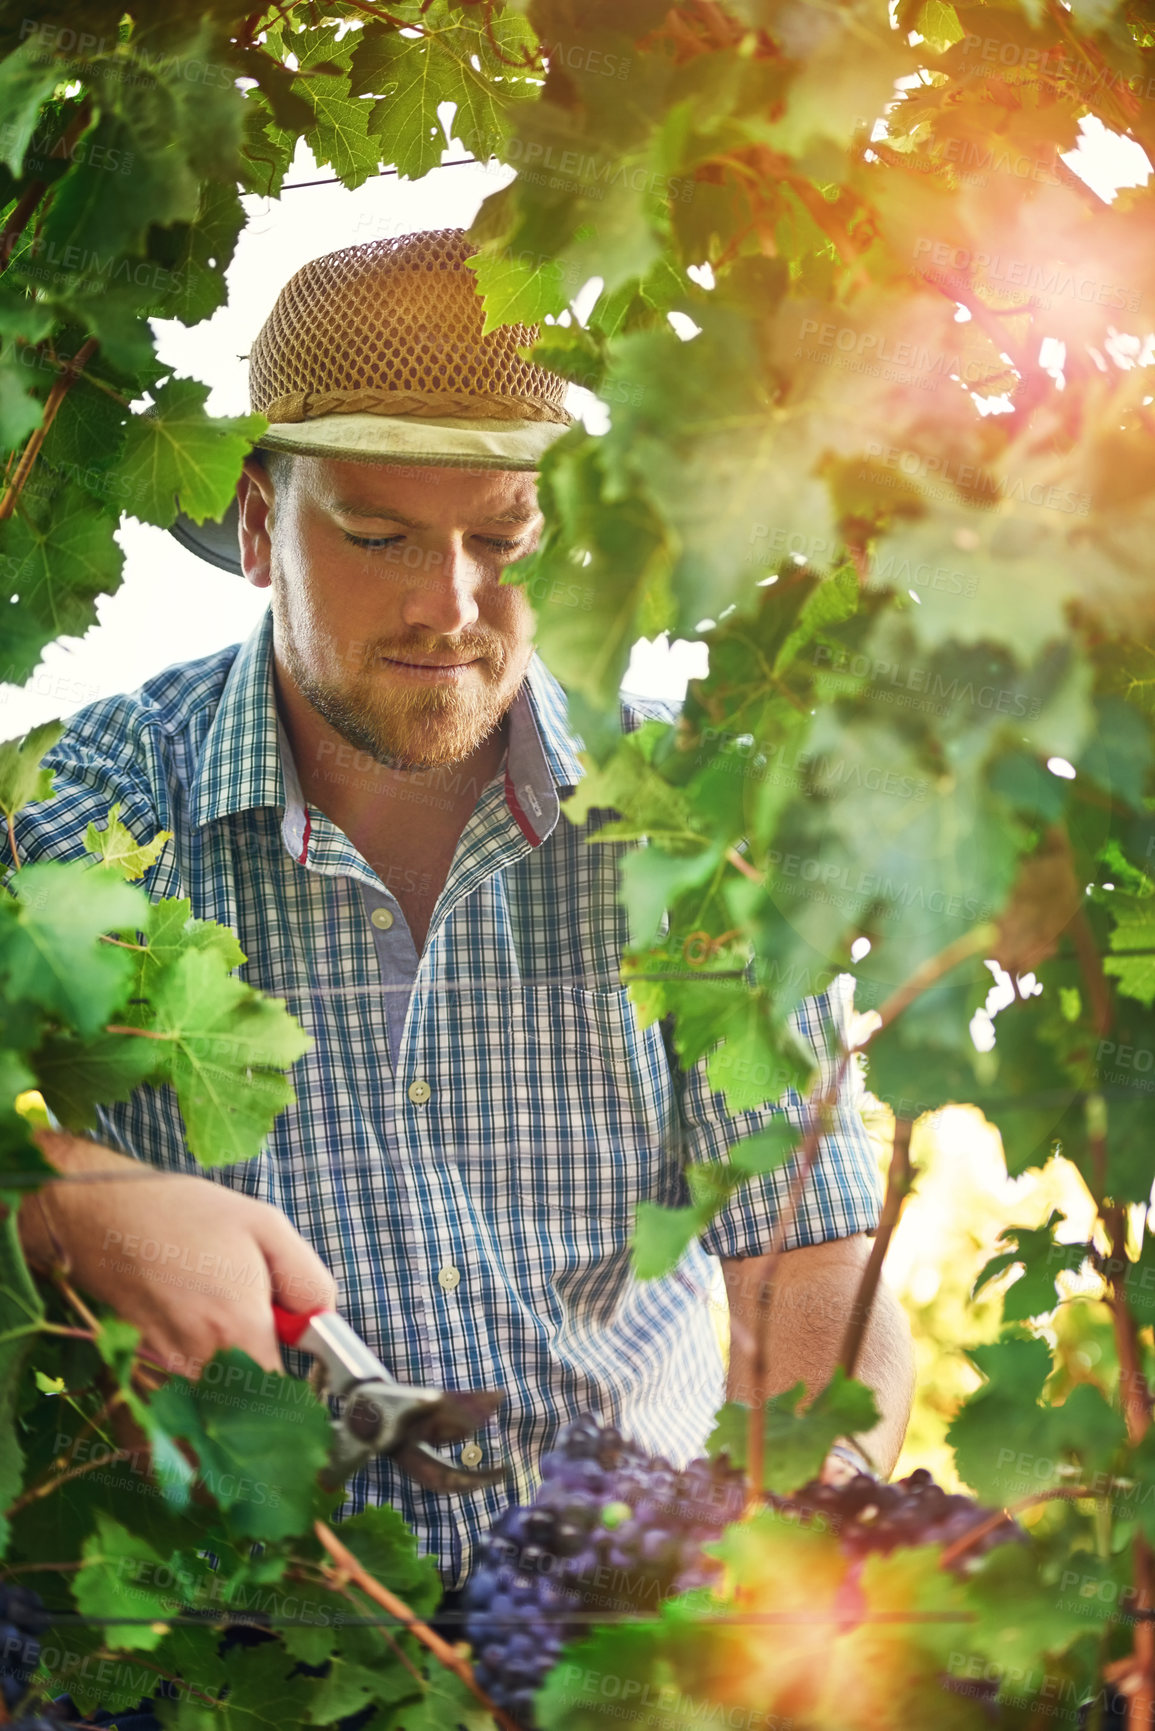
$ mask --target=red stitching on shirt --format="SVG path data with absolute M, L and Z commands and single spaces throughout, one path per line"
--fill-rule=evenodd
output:
M 308 808 L 306 805 L 302 847 L 297 863 L 306 864 L 311 828 L 311 820 Z
M 537 834 L 523 810 L 517 798 L 511 778 L 508 766 L 505 777 L 505 791 L 508 807 L 522 832 L 533 847 L 540 845 L 542 838 Z

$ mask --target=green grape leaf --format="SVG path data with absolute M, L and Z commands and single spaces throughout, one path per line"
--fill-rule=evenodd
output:
M 309 1706 L 309 1723 L 329 1727 L 336 1721 L 363 1710 L 372 1703 L 390 1706 L 406 1700 L 414 1694 L 416 1684 L 412 1673 L 397 1660 L 393 1664 L 370 1667 L 351 1662 L 340 1656 L 334 1656 L 328 1675 L 322 1680 Z
M 783 1115 L 764 1129 L 731 1146 L 729 1152 L 730 1164 L 744 1175 L 759 1176 L 778 1170 L 793 1156 L 801 1139 L 800 1133 L 795 1125 Z
M 11 347 L 0 355 L 0 450 L 11 451 L 19 447 L 42 420 L 44 405 L 30 390 L 28 375 L 18 362 L 18 351 Z
M 172 831 L 158 831 L 149 842 L 138 843 L 120 819 L 120 801 L 110 807 L 106 826 L 101 830 L 93 821 L 87 826 L 84 839 L 86 850 L 97 857 L 103 867 L 130 881 L 138 881 L 154 865 L 172 836 Z
M 46 1178 L 53 1170 L 44 1159 L 31 1136 L 34 1129 L 48 1127 L 45 1115 L 26 1102 L 17 1103 L 19 1097 L 37 1086 L 37 1079 L 23 1055 L 13 1051 L 0 1049 L 0 1205 L 16 1206 L 27 1193 L 23 1180 L 43 1173 Z M 18 1176 L 18 1182 L 6 1184 L 5 1175 Z
M 477 1703 L 477 1699 L 456 1674 L 440 1667 L 433 1667 L 428 1678 L 426 1691 L 419 1701 L 404 1705 L 393 1720 L 394 1731 L 446 1731 L 449 1726 L 455 1731 L 491 1731 L 493 1717 Z
M 1139 710 L 1120 697 L 1109 695 L 1096 700 L 1096 727 L 1075 764 L 1079 774 L 1089 776 L 1110 795 L 1142 810 L 1153 754 L 1150 726 Z
M 1155 895 L 1128 895 L 1113 891 L 1107 903 L 1114 920 L 1109 939 L 1111 953 L 1103 958 L 1103 971 L 1119 981 L 1118 991 L 1150 1008 L 1155 999 Z M 1120 951 L 1140 953 L 1119 954 Z
M 235 1537 L 274 1541 L 305 1532 L 319 1510 L 317 1474 L 330 1457 L 331 1425 L 328 1411 L 305 1381 L 264 1371 L 239 1348 L 217 1353 L 198 1382 L 174 1375 L 148 1402 L 154 1419 L 168 1435 L 188 1441 L 198 1458 L 198 1479 L 223 1511 L 228 1531 Z
M 592 810 L 623 808 L 630 817 L 602 826 L 596 834 L 607 840 L 648 838 L 670 849 L 680 848 L 696 855 L 706 849 L 706 838 L 691 826 L 687 800 L 682 790 L 671 785 L 653 765 L 654 748 L 668 738 L 670 730 L 666 722 L 648 718 L 634 731 L 619 739 L 607 763 L 599 766 L 587 752 L 579 755 L 585 774 L 561 808 L 572 823 L 586 824 Z
M 33 1054 L 36 1082 L 49 1108 L 66 1128 L 75 1131 L 94 1128 L 97 1122 L 95 1107 L 128 1099 L 134 1090 L 153 1075 L 164 1059 L 157 1042 L 147 1037 L 101 1033 L 82 1039 L 69 1032 L 50 1032 Z
M 723 856 L 723 847 L 716 843 L 693 853 L 669 854 L 659 847 L 651 845 L 626 854 L 619 863 L 620 897 L 628 912 L 635 944 L 642 945 L 658 939 L 662 920 L 681 894 L 700 887 L 717 869 Z
M 969 1350 L 969 1355 L 988 1381 L 965 1402 L 947 1432 L 961 1478 L 984 1500 L 1002 1506 L 1062 1480 L 1064 1468 L 1088 1474 L 1111 1471 L 1127 1440 L 1122 1418 L 1108 1406 L 1100 1391 L 1088 1383 L 1079 1384 L 1060 1407 L 1041 1404 L 1043 1387 L 1051 1368 L 1050 1349 L 1042 1339 L 1012 1337 Z
M 206 1703 L 191 1691 L 182 1691 L 175 1713 L 164 1712 L 168 1731 L 282 1731 L 311 1722 L 312 1705 L 319 1687 L 317 1680 L 299 1674 L 295 1660 L 278 1640 L 254 1647 L 234 1646 L 213 1669 L 214 1683 L 221 1685 L 221 1697 Z M 197 1664 L 196 1675 L 203 1675 L 202 1660 Z
M 697 1206 L 672 1208 L 646 1201 L 637 1204 L 634 1229 L 631 1239 L 631 1262 L 635 1278 L 646 1280 L 662 1277 L 674 1270 L 691 1244 L 709 1224 L 710 1214 Z
M 1089 1617 L 1107 1620 L 1109 1604 L 1118 1607 L 1119 1585 L 1096 1605 L 1096 1590 L 1109 1584 L 1119 1560 L 1096 1559 L 1076 1550 L 1064 1559 L 1060 1588 L 1041 1557 L 1028 1546 L 1007 1543 L 990 1554 L 965 1584 L 967 1608 L 977 1621 L 967 1633 L 967 1645 L 980 1654 L 1002 1681 L 1001 1693 L 1021 1697 L 1024 1691 L 1019 1680 L 1034 1677 L 1043 1682 L 1040 1655 L 1059 1655 L 1074 1641 L 1087 1633 Z
M 13 175 L 19 177 L 23 172 L 25 155 L 37 129 L 42 104 L 51 96 L 61 77 L 61 69 L 53 56 L 46 55 L 34 32 L 0 59 L 0 110 L 5 116 L 3 133 L 0 137 L 0 162 L 6 163 Z
M 187 898 L 163 898 L 151 904 L 149 924 L 146 932 L 147 948 L 141 960 L 137 995 L 151 999 L 160 973 L 192 950 L 214 954 L 228 973 L 247 960 L 234 932 L 216 922 L 191 918 L 191 900 Z
M 502 151 L 508 132 L 503 106 L 513 101 L 536 97 L 541 86 L 522 79 L 498 58 L 486 30 L 444 0 L 436 0 L 421 17 L 421 37 L 405 37 L 396 32 L 365 31 L 352 60 L 351 94 L 381 98 L 369 106 L 370 130 L 379 143 L 382 156 L 413 180 L 437 166 L 448 141 L 437 112 L 441 103 L 455 103 L 454 132 L 481 162 Z M 507 57 L 536 42 L 527 20 L 504 11 L 493 18 L 493 39 Z
M 70 271 L 114 284 L 139 282 L 124 254 L 140 254 L 150 225 L 196 221 L 203 179 L 234 179 L 243 123 L 244 99 L 231 77 L 192 76 L 197 67 L 218 73 L 228 50 L 209 24 L 198 21 L 194 30 L 170 31 L 163 42 L 139 52 L 132 41 L 122 42 L 93 66 L 89 76 L 100 89 L 98 118 L 88 130 L 47 211 L 38 242 L 51 259 L 71 260 Z
M 370 1506 L 357 1515 L 340 1523 L 340 1538 L 370 1574 L 392 1590 L 420 1615 L 431 1613 L 436 1607 L 441 1595 L 440 1579 L 435 1560 L 428 1555 L 418 1556 L 412 1532 L 396 1509 L 388 1504 Z
M 988 1283 L 1013 1266 L 1023 1271 L 1005 1293 L 1002 1319 L 1009 1323 L 1047 1314 L 1054 1310 L 1062 1295 L 1056 1285 L 1056 1275 L 1063 1270 L 1077 1272 L 1094 1253 L 1094 1247 L 1088 1243 L 1057 1242 L 1055 1228 L 1066 1220 L 1059 1210 L 1053 1210 L 1045 1224 L 1038 1228 L 1008 1227 L 999 1234 L 1000 1241 L 1015 1246 L 989 1260 L 979 1274 L 973 1289 L 976 1298 Z
M 267 424 L 261 415 L 214 419 L 203 412 L 209 388 L 189 379 L 173 379 L 157 391 L 152 408 L 132 418 L 121 457 L 114 472 L 115 484 L 123 487 L 135 517 L 166 528 L 174 522 L 178 508 L 197 522 L 220 517 L 231 501 L 244 457 Z
M 509 569 L 507 575 L 525 588 L 537 614 L 536 637 L 542 658 L 562 683 L 617 715 L 617 694 L 647 611 L 664 607 L 670 550 L 661 524 L 644 500 L 616 501 L 609 496 L 608 472 L 603 466 L 597 444 L 575 428 L 546 455 L 538 499 L 549 520 L 539 548 Z M 570 448 L 571 458 L 560 467 L 562 447 Z M 665 619 L 648 627 L 654 634 L 665 625 Z
M 863 1384 L 847 1377 L 839 1366 L 828 1383 L 804 1410 L 799 1410 L 807 1395 L 804 1382 L 764 1402 L 764 1489 L 787 1495 L 818 1474 L 832 1443 L 840 1437 L 866 1433 L 879 1421 L 873 1392 Z M 749 1408 L 741 1402 L 729 1401 L 719 1410 L 706 1446 L 712 1458 L 726 1452 L 735 1466 L 746 1467 Z
M 166 1041 L 165 1073 L 177 1091 L 190 1150 L 205 1165 L 227 1164 L 256 1156 L 276 1114 L 295 1099 L 293 1086 L 282 1072 L 302 1055 L 312 1041 L 279 1002 L 262 995 L 221 969 L 222 958 L 210 948 L 193 948 L 180 956 L 153 987 L 154 1028 Z
M 550 1669 L 534 1698 L 534 1718 L 543 1731 L 605 1731 L 607 1695 L 612 1692 L 632 1701 L 631 1718 L 638 1731 L 657 1731 L 658 1724 L 678 1724 L 669 1715 L 670 1701 L 678 1699 L 663 1629 L 653 1622 L 601 1629 L 588 1638 L 566 1648 L 564 1657 Z M 405 1731 L 413 1729 L 405 1722 Z
M 965 32 L 953 5 L 947 0 L 927 0 L 918 16 L 917 29 L 933 52 L 941 53 L 964 37 Z
M 22 494 L 16 514 L 0 527 L 0 599 L 9 604 L 18 596 L 19 608 L 13 607 L 6 647 L 6 677 L 17 682 L 33 672 L 45 643 L 60 635 L 81 637 L 96 620 L 95 597 L 114 593 L 120 585 L 124 554 L 113 538 L 117 520 L 79 488 L 69 487 L 55 493 Z
M 41 767 L 43 757 L 63 736 L 65 724 L 59 721 L 51 721 L 31 730 L 23 738 L 0 743 L 0 811 L 10 820 L 27 804 L 53 798 L 53 769 Z
M 483 250 L 465 261 L 476 277 L 478 292 L 484 300 L 484 333 L 504 325 L 520 324 L 530 326 L 550 315 L 565 311 L 569 305 L 572 277 L 560 261 L 542 256 Z
M 165 1613 L 171 1614 L 171 1597 L 154 1584 L 162 1575 L 165 1560 L 146 1541 L 103 1512 L 97 1510 L 95 1530 L 85 1542 L 82 1553 L 83 1564 L 72 1582 L 72 1593 L 79 1611 L 88 1616 L 105 1620 L 104 1640 L 114 1650 L 153 1650 L 166 1634 Z M 119 1613 L 132 1620 L 120 1623 L 115 1620 Z M 153 1616 L 154 1622 L 139 1621 Z
M 130 951 L 100 941 L 105 933 L 142 928 L 147 922 L 147 899 L 140 890 L 76 863 L 44 862 L 24 867 L 12 881 L 12 898 L 0 905 L 0 968 L 12 996 L 36 1005 L 70 1025 L 81 1037 L 95 1036 L 120 1003 L 133 969 Z

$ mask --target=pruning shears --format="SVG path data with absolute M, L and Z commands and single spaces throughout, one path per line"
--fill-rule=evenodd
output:
M 335 1489 L 377 1453 L 388 1454 L 408 1476 L 433 1492 L 472 1491 L 503 1480 L 505 1468 L 470 1468 L 443 1460 L 430 1445 L 457 1442 L 483 1426 L 506 1397 L 496 1390 L 446 1391 L 399 1383 L 340 1314 L 330 1311 L 292 1312 L 273 1306 L 278 1341 L 311 1354 L 315 1361 L 310 1381 L 319 1394 L 336 1398 L 341 1406 L 333 1421 L 333 1441 L 329 1464 L 321 1478 L 327 1488 Z

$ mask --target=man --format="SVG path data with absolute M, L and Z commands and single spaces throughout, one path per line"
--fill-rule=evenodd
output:
M 834 1362 L 879 1206 L 873 1159 L 852 1097 L 845 1099 L 788 1234 L 767 1309 L 765 1250 L 789 1183 L 780 1173 L 743 1191 L 667 1279 L 635 1281 L 627 1247 L 638 1202 L 683 1200 L 685 1160 L 717 1159 L 779 1110 L 728 1114 L 699 1067 L 682 1073 L 658 1024 L 642 1030 L 618 978 L 628 927 L 615 890 L 623 844 L 586 845 L 608 814 L 559 822 L 559 802 L 582 775 L 561 689 L 534 653 L 529 599 L 500 574 L 534 548 L 542 525 L 533 479 L 543 451 L 569 424 L 562 381 L 516 355 L 533 334 L 515 325 L 486 335 L 462 230 L 353 247 L 307 266 L 284 289 L 251 355 L 251 397 L 272 424 L 238 486 L 239 561 L 248 582 L 271 589 L 271 613 L 245 646 L 160 674 L 136 694 L 82 711 L 52 754 L 58 797 L 20 816 L 22 858 L 81 856 L 83 829 L 116 799 L 135 834 L 174 833 L 147 884 L 152 895 L 189 895 L 194 913 L 237 930 L 250 983 L 288 1002 L 315 1042 L 293 1072 L 299 1102 L 279 1119 L 260 1159 L 204 1175 L 186 1151 L 174 1097 L 144 1089 L 100 1114 L 105 1145 L 47 1133 L 42 1146 L 61 1173 L 107 1174 L 107 1182 L 50 1186 L 21 1210 L 28 1253 L 43 1264 L 62 1248 L 80 1284 L 139 1325 L 154 1356 L 193 1375 L 218 1347 L 237 1344 L 267 1368 L 280 1365 L 269 1299 L 298 1310 L 336 1303 L 403 1382 L 505 1389 L 505 1408 L 458 1452 L 464 1465 L 507 1466 L 508 1484 L 455 1497 L 424 1492 L 380 1459 L 352 1483 L 352 1506 L 383 1499 L 399 1506 L 452 1589 L 464 1583 L 494 1512 L 531 1492 L 537 1460 L 565 1419 L 589 1408 L 675 1462 L 699 1453 L 725 1384 L 707 1293 L 713 1256 L 721 1256 L 732 1306 L 731 1390 L 747 1399 L 759 1330 L 768 1390 L 824 1383 Z M 859 1372 L 877 1391 L 883 1422 L 865 1442 L 880 1468 L 892 1466 L 910 1410 L 910 1341 L 896 1304 L 883 1292 L 866 1336 Z M 180 1248 L 180 1265 L 220 1270 L 187 1291 L 124 1249 L 135 1240 Z M 847 1008 L 827 997 L 805 1005 L 803 1032 L 814 1038 Z

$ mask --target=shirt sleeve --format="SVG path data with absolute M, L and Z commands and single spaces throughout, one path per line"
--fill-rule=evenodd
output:
M 789 1249 L 876 1230 L 882 1202 L 882 1182 L 878 1162 L 863 1121 L 861 1107 L 864 1085 L 858 1060 L 851 1058 L 836 1108 L 832 1108 L 830 1132 L 820 1139 L 818 1153 L 781 1247 Z M 802 1133 L 806 1122 L 806 1103 L 793 1088 L 778 1103 L 730 1114 L 721 1093 L 710 1088 L 706 1073 L 707 1055 L 686 1071 L 671 1051 L 671 1063 L 681 1119 L 684 1161 L 725 1163 L 731 1146 L 767 1127 L 784 1114 Z M 709 1253 L 724 1259 L 764 1255 L 798 1172 L 793 1158 L 775 1172 L 748 1181 L 730 1199 L 699 1240 Z M 843 974 L 821 995 L 805 999 L 791 1018 L 800 1035 L 816 1049 L 821 1089 L 833 1083 L 837 1061 L 827 1056 L 829 1034 L 846 1037 L 853 1008 L 853 978 Z
M 120 820 L 139 842 L 148 841 L 164 826 L 163 783 L 148 730 L 141 727 L 131 698 L 113 698 L 90 707 L 71 720 L 67 731 L 42 761 L 55 772 L 52 797 L 31 803 L 18 812 L 14 827 L 21 865 L 48 860 L 69 861 L 88 859 L 84 838 L 89 822 L 105 828 L 111 805 L 120 805 Z M 6 825 L 0 824 L 0 862 L 5 870 L 14 864 Z M 147 880 L 152 898 L 168 892 L 159 886 L 164 872 Z

